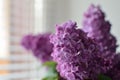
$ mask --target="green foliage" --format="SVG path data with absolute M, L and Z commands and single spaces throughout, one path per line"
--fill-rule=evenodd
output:
M 113 80 L 109 77 L 104 75 L 99 75 L 98 78 L 98 80 Z
M 47 78 L 43 78 L 42 80 L 58 80 L 58 77 L 45 77 Z
M 51 61 L 47 62 L 46 62 L 42 65 L 46 67 L 47 67 L 47 76 L 41 80 L 59 80 L 59 75 L 57 71 L 56 70 L 56 66 L 57 64 L 55 62 Z
M 51 67 L 55 68 L 57 64 L 55 63 L 57 62 L 49 61 L 44 63 L 43 62 L 43 66 Z
M 42 65 L 46 67 L 47 67 L 50 72 L 52 71 L 54 73 L 58 72 L 56 70 L 56 66 L 57 64 L 55 62 L 51 61 L 48 62 L 46 62 Z

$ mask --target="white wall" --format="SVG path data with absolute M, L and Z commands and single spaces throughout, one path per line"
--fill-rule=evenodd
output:
M 70 6 L 70 1 L 68 0 L 43 0 L 43 25 L 45 29 L 46 27 L 45 31 L 53 31 L 54 29 L 54 27 L 55 25 L 64 21 L 67 21 L 70 17 L 70 9 L 71 11 Z

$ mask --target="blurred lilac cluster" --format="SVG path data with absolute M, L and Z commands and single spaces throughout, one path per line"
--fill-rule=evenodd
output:
M 113 57 L 109 56 L 107 56 L 101 55 L 99 47 L 97 43 L 92 39 L 86 36 L 88 35 L 80 29 L 77 29 L 77 26 L 75 22 L 69 21 L 61 25 L 57 25 L 57 29 L 55 34 L 53 35 L 51 35 L 50 41 L 52 42 L 54 46 L 52 56 L 54 61 L 58 62 L 57 69 L 61 76 L 68 80 L 80 80 L 89 79 L 96 80 L 98 75 L 102 73 L 103 74 L 112 67 L 112 65 Z
M 35 56 L 43 62 L 49 61 L 53 61 L 52 60 L 51 54 L 53 50 L 52 51 L 53 45 L 49 42 L 49 38 L 50 34 L 48 33 L 44 34 L 32 35 L 32 34 L 24 36 L 22 40 L 22 43 L 21 43 L 27 50 L 31 50 L 32 51 L 34 56 Z

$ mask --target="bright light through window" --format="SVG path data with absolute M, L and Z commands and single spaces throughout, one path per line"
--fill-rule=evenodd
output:
M 7 23 L 7 17 L 6 19 L 7 14 L 5 13 L 6 9 L 4 4 L 5 0 L 0 0 L 0 58 L 7 58 L 8 56 L 8 30 L 7 32 L 8 28 Z
M 44 32 L 44 29 L 42 23 L 43 25 L 43 0 L 35 0 L 35 33 Z

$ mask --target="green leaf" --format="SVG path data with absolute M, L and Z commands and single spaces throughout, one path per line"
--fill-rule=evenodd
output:
M 48 62 L 43 63 L 43 66 L 52 67 L 56 67 L 57 63 L 52 61 L 48 61 Z
M 41 80 L 56 80 L 60 79 L 56 76 L 57 77 L 46 77 Z
M 58 79 L 58 75 L 59 75 L 56 69 L 56 65 L 58 64 L 54 63 L 56 62 L 51 61 L 43 63 L 43 65 L 41 65 L 47 67 L 47 72 L 46 77 L 42 80 L 48 80 L 46 79 L 52 80 Z M 53 79 L 53 78 L 54 78 L 55 79 Z
M 98 78 L 98 80 L 113 80 L 109 77 L 104 75 L 99 75 Z
M 52 61 L 48 61 L 50 62 L 46 62 L 42 65 L 46 67 L 47 67 L 49 72 L 53 72 L 56 73 L 57 71 L 56 72 L 56 67 L 57 63 Z
M 41 80 L 59 80 L 59 74 L 56 69 L 56 67 L 57 63 L 52 61 L 48 61 L 50 62 L 46 62 L 41 65 L 47 67 L 47 73 L 46 77 Z

